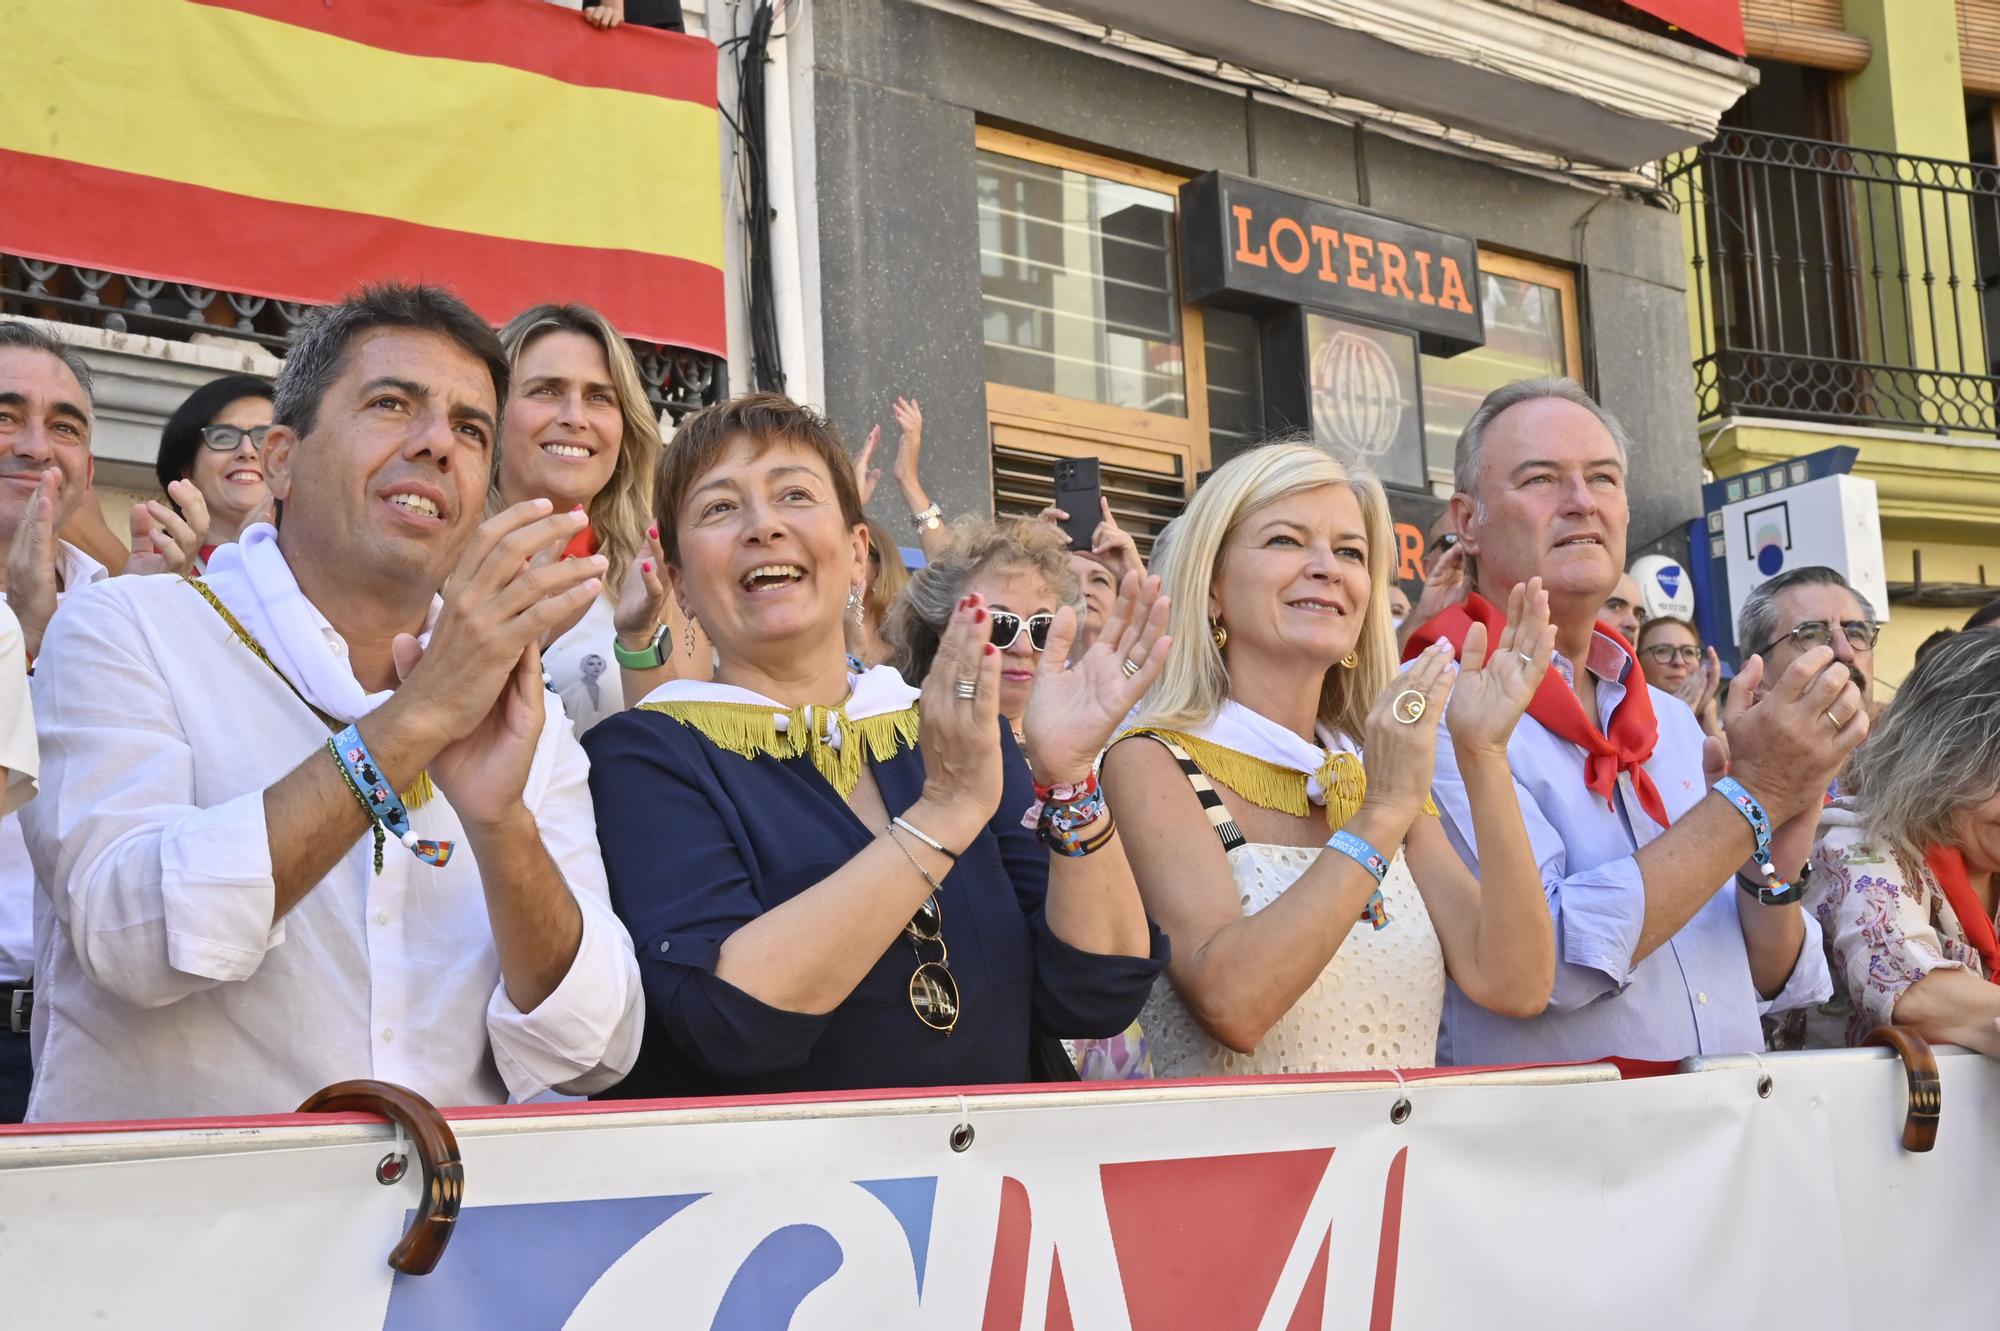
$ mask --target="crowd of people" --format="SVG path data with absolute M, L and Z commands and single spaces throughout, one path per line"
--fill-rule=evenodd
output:
M 1298 441 L 1253 447 L 1216 468 L 1144 559 L 1106 506 L 1086 549 L 1045 520 L 949 519 L 921 486 L 922 406 L 898 398 L 895 479 L 923 546 L 915 572 L 866 508 L 883 474 L 814 410 L 764 392 L 697 409 L 665 441 L 626 342 L 592 309 L 542 304 L 495 330 L 441 288 L 385 286 L 316 312 L 271 382 L 231 375 L 197 390 L 166 425 L 157 468 L 167 499 L 136 508 L 128 547 L 93 512 L 89 367 L 43 325 L 0 321 L 0 539 L 7 542 L 0 626 L 0 1118 L 108 1120 L 284 1111 L 331 1081 L 376 1076 L 450 1106 L 568 1095 L 642 1097 L 1680 1057 L 1852 1042 L 1890 1021 L 2000 1057 L 2000 633 L 1975 625 L 1930 648 L 1885 708 L 1873 702 L 1874 611 L 1831 569 L 1795 569 L 1762 585 L 1741 612 L 1734 678 L 1686 619 L 1647 620 L 1625 570 L 1627 434 L 1569 380 L 1525 380 L 1494 391 L 1468 421 L 1416 604 L 1401 596 L 1385 490 L 1365 468 Z

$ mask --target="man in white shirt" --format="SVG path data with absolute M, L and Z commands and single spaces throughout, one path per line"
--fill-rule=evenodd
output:
M 1795 904 L 1824 785 L 1866 733 L 1867 718 L 1854 683 L 1825 647 L 1799 655 L 1752 704 L 1766 669 L 1754 659 L 1739 673 L 1727 722 L 1730 769 L 1684 703 L 1646 685 L 1626 647 L 1595 621 L 1623 571 L 1628 520 L 1625 437 L 1617 422 L 1568 379 L 1510 383 L 1486 398 L 1459 440 L 1453 509 L 1475 595 L 1412 635 L 1412 654 L 1440 636 L 1459 642 L 1472 621 L 1496 626 L 1511 587 L 1536 575 L 1544 579 L 1558 636 L 1556 662 L 1506 747 L 1523 813 L 1543 874 L 1559 945 L 1555 995 L 1542 1015 L 1520 1021 L 1485 1011 L 1450 989 L 1441 1031 L 1439 1062 L 1463 1065 L 1587 1060 L 1616 1055 L 1661 1060 L 1762 1049 L 1760 1015 L 1822 1001 L 1831 991 L 1818 925 Z M 1449 737 L 1441 728 L 1434 790 L 1448 834 L 1469 866 L 1478 867 L 1469 806 Z M 1762 856 L 1750 815 L 1759 806 L 1774 834 Z M 1738 802 L 1731 780 L 1755 803 Z
M 361 1076 L 399 1083 L 444 1106 L 528 1098 L 552 1087 L 582 1094 L 617 1082 L 638 1051 L 643 1001 L 629 938 L 609 908 L 581 750 L 541 682 L 536 643 L 599 594 L 602 558 L 555 559 L 583 522 L 536 500 L 482 522 L 508 369 L 490 327 L 441 289 L 385 286 L 320 312 L 298 338 L 279 379 L 263 460 L 281 518 L 219 551 L 201 585 L 165 578 L 115 579 L 76 596 L 48 635 L 35 693 L 43 753 L 42 791 L 23 821 L 45 892 L 37 907 L 36 1079 L 28 1118 L 43 1121 L 286 1111 L 325 1083 Z
M 89 368 L 73 348 L 35 324 L 0 320 L 0 540 L 8 553 L 0 568 L 0 591 L 17 622 L 0 664 L 0 729 L 9 732 L 16 712 L 24 713 L 25 750 L 12 746 L 0 759 L 10 773 L 0 819 L 0 1123 L 20 1121 L 29 1093 L 29 1024 L 33 1000 L 35 879 L 15 810 L 34 793 L 34 732 L 28 707 L 27 670 L 40 651 L 51 618 L 67 593 L 107 576 L 103 566 L 54 534 L 90 492 L 93 406 Z

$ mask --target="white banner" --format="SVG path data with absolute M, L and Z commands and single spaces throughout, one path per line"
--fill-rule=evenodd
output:
M 637 1109 L 539 1106 L 451 1115 L 465 1160 L 466 1204 L 444 1259 L 430 1276 L 400 1276 L 383 1265 L 417 1199 L 416 1170 L 394 1187 L 375 1181 L 393 1129 L 304 1118 L 131 1131 L 0 1130 L 0 1327 L 156 1331 L 634 1331 L 637 1327 L 730 1331 L 1385 1331 L 1389 1328 L 1751 1328 L 1766 1330 L 1992 1325 L 1988 1211 L 2000 1160 L 2000 1068 L 1980 1056 L 1940 1049 L 1944 1112 L 1934 1152 L 1904 1152 L 1905 1075 L 1885 1050 L 1722 1060 L 1682 1074 L 1620 1081 L 1609 1067 L 1384 1082 L 1316 1077 L 1236 1085 L 1153 1083 L 911 1098 Z

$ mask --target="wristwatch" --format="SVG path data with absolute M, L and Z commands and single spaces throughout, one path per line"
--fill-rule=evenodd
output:
M 613 646 L 614 656 L 620 667 L 637 670 L 650 670 L 657 669 L 666 664 L 665 644 L 668 634 L 668 626 L 660 623 L 646 648 L 636 651 L 629 650 L 614 636 Z
M 1808 859 L 1802 866 L 1793 883 L 1774 889 L 1738 871 L 1736 879 L 1739 888 L 1756 899 L 1759 904 L 1772 906 L 1787 905 L 1800 901 L 1804 895 L 1812 873 L 1812 863 Z
M 940 505 L 935 502 L 921 512 L 911 513 L 911 520 L 921 531 L 932 531 L 939 529 L 942 525 L 942 510 Z

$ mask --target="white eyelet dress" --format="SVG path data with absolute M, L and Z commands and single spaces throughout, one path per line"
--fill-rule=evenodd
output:
M 1433 1067 L 1445 989 L 1445 966 L 1437 933 L 1400 850 L 1382 884 L 1388 923 L 1379 930 L 1359 917 L 1321 974 L 1251 1053 L 1239 1054 L 1211 1038 L 1192 1017 L 1165 974 L 1157 981 L 1139 1020 L 1150 1042 L 1155 1077 L 1192 1077 Z M 1338 851 L 1238 841 L 1226 852 L 1242 910 L 1246 918 L 1270 906 L 1322 855 Z

